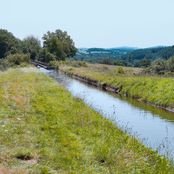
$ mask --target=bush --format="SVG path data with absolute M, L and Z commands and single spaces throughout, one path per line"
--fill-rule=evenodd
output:
M 11 67 L 17 66 L 21 65 L 19 66 L 26 66 L 29 62 L 30 64 L 30 59 L 29 55 L 25 54 L 21 54 L 17 53 L 18 54 L 10 54 L 5 58 L 0 60 L 0 70 L 3 71 Z
M 30 58 L 29 55 L 25 54 L 22 54 L 18 53 L 16 54 L 11 54 L 6 57 L 6 59 L 9 64 L 13 66 L 14 65 L 19 65 L 23 63 L 29 63 L 30 62 Z
M 163 60 L 159 59 L 154 61 L 151 66 L 145 69 L 144 72 L 147 73 L 159 74 L 163 74 L 167 76 L 173 76 L 174 68 L 174 57 L 171 57 L 171 58 L 167 60 Z
M 158 59 L 159 60 L 155 60 L 152 64 L 150 68 L 150 70 L 152 73 L 159 74 L 164 74 L 167 68 L 166 67 L 166 62 L 164 60 Z
M 121 67 L 119 67 L 117 71 L 118 74 L 124 74 L 124 69 Z

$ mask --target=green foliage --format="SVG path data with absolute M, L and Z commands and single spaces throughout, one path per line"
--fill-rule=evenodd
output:
M 146 69 L 147 74 L 148 73 L 161 74 L 168 75 L 172 75 L 172 74 L 174 71 L 174 57 L 171 57 L 171 58 L 165 61 L 166 60 L 157 59 L 159 60 L 154 61 L 150 67 Z
M 25 54 L 21 54 L 17 53 L 18 54 L 11 54 L 6 57 L 6 59 L 9 63 L 13 65 L 13 64 L 16 65 L 20 65 L 22 63 L 29 63 L 30 62 L 30 58 L 29 55 Z
M 54 67 L 54 69 L 59 70 L 59 67 L 61 63 L 60 61 L 50 61 L 49 64 L 51 67 Z
M 153 48 L 139 49 L 131 52 L 122 56 L 122 59 L 126 61 L 127 61 L 133 65 L 140 66 L 141 66 L 142 62 L 141 61 L 145 59 L 147 64 L 145 65 L 149 65 L 149 63 L 150 62 L 153 62 L 154 60 L 159 59 L 164 59 L 164 60 L 168 59 L 172 56 L 174 55 L 174 46 L 170 46 L 168 47 L 161 47 Z M 147 61 L 149 61 L 148 63 Z
M 122 48 L 110 48 L 106 49 L 100 48 L 91 48 L 87 49 L 83 48 L 78 49 L 77 53 L 74 58 L 76 60 L 87 61 L 92 63 L 96 63 L 107 64 L 112 65 L 110 64 L 122 66 L 123 65 L 127 65 L 127 62 L 122 59 L 122 56 L 131 52 L 136 49 L 134 48 L 128 48 L 124 47 Z
M 35 60 L 39 58 L 39 54 L 41 49 L 41 45 L 39 40 L 33 36 L 30 36 L 26 38 L 21 42 L 21 48 L 24 54 L 29 54 L 31 59 L 31 60 Z
M 174 46 L 171 46 L 167 47 L 159 47 L 142 49 L 128 48 L 117 48 L 109 49 L 95 48 L 83 49 L 79 49 L 78 52 L 75 57 L 76 59 L 74 60 L 80 60 L 87 61 L 93 63 L 97 63 L 117 65 L 127 66 L 138 67 L 149 67 L 154 60 L 161 59 L 166 60 L 170 58 L 172 56 L 174 56 Z
M 39 58 L 39 53 L 41 48 L 40 41 L 34 37 L 32 36 L 26 38 L 22 41 L 18 39 L 11 33 L 6 30 L 1 29 L 0 32 L 0 59 L 4 59 L 0 61 L 0 69 L 2 70 L 7 68 L 11 66 L 24 64 L 30 62 L 30 59 L 34 60 Z
M 64 32 L 60 30 L 56 30 L 55 32 L 46 32 L 48 33 L 43 36 L 43 47 L 46 48 L 49 52 L 55 56 L 57 60 L 65 60 L 65 58 L 69 57 L 73 57 L 76 53 L 76 49 L 74 45 L 74 43 L 70 36 L 64 30 Z
M 124 69 L 121 67 L 119 67 L 117 71 L 119 74 L 124 74 Z
M 6 30 L 2 29 L 0 29 L 0 59 L 5 57 L 6 56 L 11 53 L 15 53 L 19 51 L 19 40 L 13 36 L 14 35 Z
M 43 36 L 43 49 L 40 42 L 36 37 L 32 36 L 27 37 L 23 40 L 22 41 L 18 39 L 11 33 L 6 30 L 1 29 L 0 32 L 0 60 L 1 58 L 5 58 L 10 54 L 17 54 L 15 53 L 21 54 L 23 53 L 29 55 L 31 60 L 33 61 L 35 60 L 39 60 L 48 63 L 51 61 L 60 60 L 65 60 L 65 58 L 72 57 L 76 54 L 76 49 L 74 45 L 74 43 L 70 36 L 65 31 L 57 30 L 54 32 L 46 32 L 48 33 Z M 0 66 L 3 67 L 4 65 L 4 61 L 0 61 L 1 65 Z M 16 58 L 16 63 L 14 64 L 19 64 L 17 60 L 20 58 Z M 15 59 L 13 56 L 13 60 Z
M 151 67 L 153 72 L 157 74 L 164 74 L 164 73 L 166 69 L 166 65 L 164 60 L 159 59 L 157 60 L 156 60 L 153 62 Z
M 174 72 L 174 56 L 170 58 L 166 63 L 167 65 L 166 64 L 168 71 L 173 72 Z
M 53 54 L 49 52 L 47 48 L 43 48 L 40 53 L 40 56 L 39 60 L 43 62 L 50 63 L 48 62 L 55 61 L 56 60 L 56 56 Z
M 10 54 L 5 58 L 0 60 L 0 70 L 2 70 L 2 71 L 7 69 L 11 67 L 18 66 L 25 66 L 29 64 L 30 62 L 30 56 L 26 54 L 18 53 L 14 54 Z

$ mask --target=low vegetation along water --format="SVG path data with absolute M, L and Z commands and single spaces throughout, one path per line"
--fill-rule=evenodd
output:
M 74 62 L 67 65 L 59 65 L 60 69 L 67 73 L 71 75 L 77 75 L 81 77 L 87 78 L 91 80 L 95 80 L 101 84 L 106 84 L 116 88 L 119 94 L 128 96 L 132 98 L 136 98 L 137 100 L 145 102 L 161 107 L 168 109 L 166 110 L 174 111 L 174 79 L 171 77 L 151 76 L 153 75 L 146 74 L 144 70 L 139 68 L 121 67 L 96 64 L 89 64 L 83 63 L 85 64 L 81 64 Z
M 82 99 L 90 106 L 101 113 L 104 116 L 114 121 L 122 129 L 126 131 L 130 134 L 135 136 L 142 140 L 145 145 L 152 148 L 156 150 L 161 154 L 166 155 L 172 159 L 174 156 L 174 133 L 173 135 L 174 129 L 174 115 L 172 112 L 168 112 L 164 110 L 138 102 L 136 100 L 124 98 L 120 98 L 119 96 L 114 95 L 114 96 L 108 93 L 87 85 L 83 83 L 69 77 L 59 72 L 59 73 L 53 70 L 50 71 L 42 69 L 40 69 L 54 78 L 60 83 L 66 87 L 73 95 Z

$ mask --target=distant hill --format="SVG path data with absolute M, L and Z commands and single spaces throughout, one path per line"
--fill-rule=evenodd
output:
M 109 48 L 79 48 L 75 58 L 78 60 L 83 60 L 95 63 L 100 63 L 113 64 L 129 66 L 147 66 L 151 64 L 151 62 L 157 59 L 167 59 L 174 55 L 174 46 L 167 46 L 169 47 L 161 46 L 157 46 L 159 47 L 154 47 L 142 49 L 135 48 L 129 47 Z
M 137 49 L 135 48 L 125 47 L 121 47 L 119 48 L 79 48 L 77 53 L 75 57 L 78 60 L 83 60 L 95 63 L 102 63 L 113 64 L 115 60 L 119 60 L 122 56 L 127 54 Z
M 167 47 L 157 47 L 142 49 L 135 50 L 125 55 L 123 55 L 121 59 L 125 61 L 126 62 L 127 62 L 132 65 L 138 66 L 142 64 L 140 63 L 146 61 L 148 63 L 149 61 L 149 63 L 157 59 L 162 59 L 166 60 L 173 56 L 174 56 L 174 46 L 169 46 Z
M 120 47 L 116 48 L 80 48 L 78 49 L 78 53 L 82 53 L 83 54 L 85 52 L 87 54 L 95 52 L 96 54 L 96 52 L 99 53 L 104 53 L 102 52 L 107 53 L 105 52 L 112 54 L 113 52 L 117 53 L 115 52 L 129 52 L 137 49 L 138 48 L 126 47 Z
M 155 48 L 151 48 L 141 49 L 135 50 L 129 53 L 122 57 L 124 58 L 128 58 L 134 60 L 148 59 L 151 60 L 151 59 L 153 60 L 159 58 L 163 59 L 167 59 L 171 56 L 174 55 L 174 47 L 159 47 Z

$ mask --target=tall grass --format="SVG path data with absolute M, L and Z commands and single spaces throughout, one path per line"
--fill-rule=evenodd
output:
M 67 72 L 77 74 L 83 76 L 85 76 L 94 80 L 98 80 L 101 84 L 106 83 L 114 87 L 115 87 L 119 88 L 120 94 L 132 97 L 142 101 L 148 102 L 152 104 L 168 108 L 169 109 L 174 109 L 174 79 L 172 78 L 152 76 L 145 76 L 141 75 L 142 70 L 134 68 L 123 68 L 105 65 L 94 65 L 88 64 L 88 66 L 86 67 L 76 67 L 68 65 L 61 65 L 60 68 L 61 69 Z
M 122 132 L 110 121 L 106 119 L 88 107 L 79 99 L 72 97 L 71 94 L 53 80 L 34 69 L 24 69 L 9 70 L 0 74 L 0 160 L 0 171 L 15 173 L 15 172 L 22 173 L 44 174 L 57 173 L 65 174 L 69 173 L 74 174 L 78 173 L 91 174 L 99 173 L 104 174 L 121 173 L 174 173 L 173 166 L 164 157 L 160 157 L 157 153 L 145 147 L 135 139 Z

